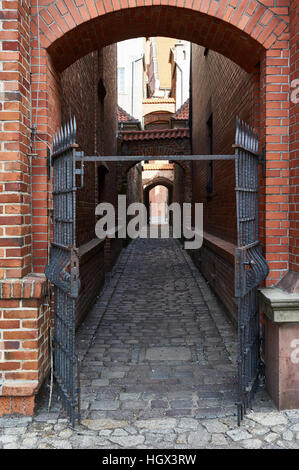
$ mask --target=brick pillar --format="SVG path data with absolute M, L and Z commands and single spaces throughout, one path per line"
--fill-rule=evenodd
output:
M 265 51 L 261 65 L 261 96 L 262 104 L 261 108 L 260 147 L 265 143 L 266 153 L 266 177 L 264 181 L 265 201 L 264 209 L 265 213 L 264 238 L 266 258 L 271 270 L 265 284 L 269 287 L 278 282 L 287 271 L 289 258 L 288 247 L 289 213 L 288 199 L 289 185 L 289 158 L 288 147 L 289 117 L 288 113 L 289 103 L 288 85 L 289 61 L 289 52 L 282 41 L 277 41 L 273 48 Z
M 0 113 L 1 117 L 0 132 L 0 261 L 0 279 L 21 278 L 31 271 L 31 227 L 30 204 L 30 140 L 31 136 L 30 125 L 30 68 L 29 45 L 29 0 L 21 1 L 2 1 L 2 9 L 1 14 L 2 24 L 0 42 L 1 58 L 0 87 Z
M 0 73 L 0 224 L 0 408 L 0 415 L 13 413 L 24 414 L 33 414 L 34 395 L 48 370 L 48 341 L 49 307 L 45 304 L 46 283 L 43 276 L 32 276 L 32 263 L 31 252 L 32 248 L 31 229 L 32 223 L 31 202 L 32 172 L 30 167 L 38 159 L 32 155 L 31 138 L 32 117 L 31 112 L 31 90 L 30 67 L 32 62 L 34 71 L 34 60 L 30 56 L 30 0 L 10 1 L 2 1 L 0 17 L 1 24 L 0 49 L 1 68 Z
M 291 0 L 290 5 L 290 79 L 291 89 L 290 112 L 290 185 L 291 189 L 290 200 L 290 269 L 299 273 L 299 226 L 298 222 L 299 202 L 299 182 L 298 178 L 299 166 L 299 45 L 299 32 L 298 28 L 299 20 L 299 9 L 297 0 Z
M 49 370 L 49 341 L 48 334 L 50 322 L 50 311 L 47 294 L 47 286 L 43 276 L 31 275 L 19 281 L 1 281 L 0 286 L 1 299 L 0 305 L 0 416 L 13 413 L 32 415 L 34 407 L 34 396 Z

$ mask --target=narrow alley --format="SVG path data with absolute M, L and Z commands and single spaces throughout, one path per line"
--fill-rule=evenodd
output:
M 99 449 L 132 448 L 298 448 L 298 410 L 277 412 L 265 392 L 258 392 L 254 404 L 254 411 L 249 411 L 240 429 L 236 419 L 236 335 L 214 295 L 180 243 L 173 239 L 135 239 L 122 253 L 90 314 L 79 328 L 76 347 L 81 360 L 81 424 L 72 428 L 54 392 L 49 412 L 49 389 L 45 388 L 39 399 L 34 417 L 18 417 L 2 419 L 1 426 L 0 448 L 95 448 Z
M 166 416 L 193 417 L 202 417 L 220 414 L 231 414 L 235 413 L 236 369 L 230 354 L 236 350 L 236 336 L 231 326 L 221 313 L 220 309 L 202 278 L 193 276 L 195 268 L 178 241 L 174 239 L 136 239 L 128 248 L 122 271 L 117 275 L 111 296 L 106 290 L 96 303 L 93 310 L 96 324 L 102 314 L 102 319 L 94 333 L 94 338 L 84 356 L 81 377 L 81 400 L 86 418 L 141 419 Z M 88 320 L 80 329 L 77 343 L 80 352 L 80 338 L 89 334 L 90 328 Z

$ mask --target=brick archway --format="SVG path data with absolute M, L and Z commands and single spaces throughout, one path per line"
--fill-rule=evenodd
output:
M 149 191 L 158 185 L 162 185 L 168 188 L 168 189 L 173 186 L 173 182 L 171 181 L 167 178 L 160 176 L 154 178 L 144 185 L 143 190 L 145 190 Z
M 277 176 L 284 177 L 282 165 L 275 162 L 285 160 L 287 149 L 284 142 L 288 131 L 287 127 L 280 128 L 273 120 L 279 117 L 277 109 L 281 109 L 281 118 L 285 117 L 284 111 L 289 97 L 285 89 L 288 61 L 288 19 L 286 10 L 268 7 L 268 2 L 252 0 L 249 5 L 244 0 L 237 3 L 231 0 L 186 2 L 183 8 L 176 1 L 170 6 L 167 0 L 163 0 L 158 5 L 154 2 L 150 5 L 137 4 L 125 6 L 104 0 L 70 0 L 64 3 L 58 0 L 48 6 L 40 7 L 39 34 L 36 7 L 33 3 L 31 23 L 33 67 L 32 84 L 33 107 L 36 103 L 36 93 L 39 88 L 40 99 L 38 113 L 42 117 L 38 121 L 37 131 L 40 138 L 51 143 L 52 134 L 60 123 L 60 107 L 58 93 L 59 73 L 75 61 L 89 52 L 118 41 L 133 37 L 144 36 L 166 35 L 188 40 L 216 51 L 231 59 L 248 72 L 257 74 L 256 90 L 255 94 L 257 114 L 254 118 L 255 127 L 260 128 L 260 145 L 266 144 L 267 158 L 272 171 L 277 169 Z M 275 266 L 273 272 L 269 277 L 269 282 L 273 283 L 282 273 L 278 274 Z M 40 143 L 40 157 L 45 163 L 46 153 L 45 146 Z M 262 227 L 262 237 L 268 238 L 267 231 L 271 224 L 266 222 L 267 227 Z M 273 112 L 268 101 L 278 101 Z M 283 220 L 278 228 L 283 229 L 282 239 L 286 230 Z M 274 209 L 270 202 L 269 215 Z M 37 269 L 42 272 L 41 264 Z
M 285 10 L 268 7 L 268 2 L 252 0 L 249 5 L 244 0 L 237 3 L 233 0 L 186 2 L 183 7 L 176 1 L 170 6 L 167 0 L 145 6 L 139 2 L 131 6 L 103 0 L 69 0 L 65 3 L 59 0 L 39 8 L 40 15 L 38 21 L 34 2 L 32 7 L 31 26 L 31 48 L 33 60 L 32 90 L 33 108 L 36 104 L 37 89 L 39 92 L 39 109 L 33 114 L 40 117 L 37 123 L 37 130 L 39 138 L 50 143 L 53 134 L 60 122 L 59 83 L 59 73 L 75 61 L 89 52 L 118 41 L 133 37 L 144 36 L 166 35 L 188 40 L 216 51 L 231 59 L 250 73 L 255 73 L 257 77 L 255 94 L 257 114 L 254 118 L 254 125 L 260 129 L 260 140 L 261 146 L 265 143 L 271 170 L 276 169 L 283 178 L 283 167 L 275 162 L 286 159 L 285 137 L 288 132 L 286 126 L 282 129 L 272 121 L 272 117 L 278 118 L 278 111 L 269 110 L 269 101 L 279 100 L 280 104 L 274 107 L 281 110 L 281 118 L 285 117 L 284 111 L 288 97 L 284 87 L 288 62 L 288 18 Z M 46 154 L 45 146 L 39 143 L 39 153 L 41 165 L 45 162 Z M 267 227 L 262 227 L 262 237 L 267 238 Z M 277 271 L 274 267 L 273 279 L 270 283 L 277 279 Z M 42 265 L 38 264 L 38 273 L 43 271 Z
M 287 271 L 290 260 L 298 272 L 298 266 L 289 254 L 288 210 L 294 208 L 287 199 L 292 188 L 296 193 L 295 182 L 289 190 L 289 129 L 295 132 L 296 122 L 295 105 L 289 113 L 289 66 L 296 73 L 295 52 L 290 61 L 289 36 L 289 8 L 264 0 L 186 0 L 184 6 L 176 0 L 155 0 L 146 6 L 140 1 L 129 3 L 104 0 L 46 0 L 39 2 L 39 21 L 37 17 L 37 0 L 21 2 L 3 2 L 3 33 L 0 39 L 4 87 L 2 92 L 1 165 L 3 170 L 0 181 L 3 209 L 2 225 L 0 235 L 2 259 L 0 273 L 1 277 L 2 307 L 8 311 L 29 308 L 33 311 L 32 333 L 34 340 L 31 353 L 38 362 L 37 369 L 28 373 L 22 363 L 18 372 L 5 372 L 5 376 L 10 377 L 14 385 L 3 385 L 1 393 L 10 397 L 18 395 L 18 401 L 2 400 L 8 410 L 24 407 L 24 397 L 26 397 L 25 413 L 30 414 L 29 406 L 33 406 L 32 398 L 47 370 L 47 338 L 45 334 L 49 320 L 48 305 L 43 299 L 46 291 L 42 274 L 47 260 L 48 229 L 50 202 L 48 197 L 50 186 L 47 176 L 47 143 L 51 146 L 52 136 L 61 120 L 61 109 L 59 99 L 59 73 L 75 61 L 89 52 L 123 39 L 147 35 L 171 36 L 192 41 L 225 55 L 250 73 L 255 72 L 259 75 L 255 97 L 260 109 L 255 119 L 260 135 L 260 143 L 266 145 L 266 158 L 265 201 L 263 209 L 266 215 L 262 233 L 266 248 L 266 255 L 271 270 L 266 285 L 272 285 Z M 36 154 L 32 155 L 32 127 L 37 124 Z M 298 147 L 295 141 L 291 143 L 294 161 Z M 294 38 L 297 25 L 291 23 Z M 291 228 L 296 229 L 296 219 L 291 222 Z M 21 331 L 21 321 L 17 319 L 16 324 Z M 9 330 L 3 338 L 10 338 Z M 29 207 L 32 200 L 33 214 Z M 293 168 L 293 177 L 297 170 Z
M 42 46 L 48 50 L 55 64 L 56 68 L 60 71 L 81 57 L 96 49 L 124 39 L 141 36 L 159 36 L 178 37 L 191 41 L 212 49 L 228 57 L 249 71 L 255 67 L 259 60 L 262 50 L 270 48 L 280 33 L 286 29 L 287 25 L 283 19 L 260 2 L 253 2 L 249 7 L 245 1 L 238 4 L 224 0 L 220 2 L 209 2 L 205 0 L 194 2 L 188 0 L 183 7 L 175 0 L 170 6 L 168 0 L 163 0 L 157 5 L 155 1 L 146 6 L 138 0 L 136 5 L 125 5 L 105 0 L 99 1 L 63 2 L 59 0 L 40 10 L 41 22 L 40 20 L 41 42 Z M 36 36 L 38 25 L 33 12 L 32 31 Z

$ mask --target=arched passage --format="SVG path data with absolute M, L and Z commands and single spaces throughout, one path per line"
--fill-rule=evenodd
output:
M 152 180 L 148 182 L 144 185 L 143 190 L 144 198 L 143 196 L 144 203 L 147 209 L 148 221 L 149 223 L 150 211 L 150 191 L 157 186 L 164 186 L 168 191 L 167 204 L 169 205 L 172 203 L 173 199 L 173 181 L 171 181 L 167 178 L 163 177 L 158 177 L 152 179 Z
M 61 71 L 79 58 L 96 49 L 118 41 L 141 36 L 157 36 L 180 37 L 212 49 L 232 59 L 247 70 L 251 70 L 259 61 L 262 50 L 271 46 L 277 38 L 273 31 L 283 32 L 287 25 L 281 18 L 262 4 L 257 4 L 255 9 L 256 17 L 248 14 L 247 5 L 241 3 L 227 13 L 226 8 L 228 2 L 224 1 L 218 5 L 212 2 L 207 9 L 206 2 L 197 2 L 184 7 L 177 5 L 170 6 L 166 0 L 162 0 L 160 5 L 134 6 L 127 8 L 120 7 L 114 2 L 110 6 L 107 1 L 84 4 L 77 8 L 71 1 L 63 8 L 59 1 L 41 11 L 42 21 L 40 25 L 42 35 L 41 42 L 51 55 L 57 69 Z M 33 33 L 37 32 L 37 21 L 33 16 Z M 257 16 L 263 19 L 259 24 L 256 20 Z
M 287 28 L 286 18 L 279 16 L 276 11 L 261 2 L 254 2 L 249 6 L 243 2 L 233 5 L 227 0 L 223 0 L 219 3 L 213 1 L 209 3 L 205 1 L 188 3 L 183 7 L 175 3 L 171 6 L 164 0 L 159 4 L 130 6 L 126 7 L 106 1 L 88 2 L 78 5 L 71 1 L 64 4 L 58 0 L 49 6 L 39 8 L 39 22 L 36 15 L 36 6 L 33 2 L 31 28 L 34 71 L 32 78 L 33 108 L 37 103 L 39 109 L 35 116 L 47 114 L 45 119 L 36 123 L 39 138 L 50 143 L 54 131 L 60 123 L 59 82 L 59 73 L 75 61 L 89 52 L 125 39 L 141 36 L 167 35 L 188 40 L 218 52 L 229 58 L 249 72 L 260 71 L 261 82 L 257 84 L 255 95 L 256 99 L 262 106 L 254 121 L 254 125 L 260 128 L 260 143 L 266 143 L 267 156 L 271 161 L 271 153 L 284 152 L 282 131 L 275 127 L 271 121 L 271 113 L 265 112 L 266 102 L 275 98 L 271 95 L 277 87 L 274 83 L 281 83 L 279 76 L 273 80 L 265 77 L 273 73 L 271 67 L 278 48 L 287 49 L 285 32 Z M 39 143 L 41 159 L 46 159 L 46 147 Z M 35 267 L 39 272 L 43 272 L 43 263 L 39 261 Z M 279 98 L 283 109 L 287 98 L 282 94 Z M 40 184 L 40 175 L 33 177 L 33 184 Z M 261 233 L 267 238 L 267 227 Z M 281 148 L 270 144 L 279 142 Z M 37 89 L 40 100 L 36 103 Z M 281 166 L 277 165 L 277 170 L 282 173 Z M 277 155 L 273 156 L 273 161 L 277 161 Z M 275 271 L 273 279 L 278 275 Z M 276 165 L 272 163 L 271 170 Z
M 228 0 L 188 2 L 182 7 L 175 4 L 171 6 L 164 0 L 157 5 L 123 7 L 114 2 L 89 0 L 80 2 L 57 0 L 46 6 L 31 1 L 31 11 L 22 5 L 11 5 L 12 12 L 5 14 L 5 21 L 14 25 L 8 25 L 8 30 L 17 26 L 19 37 L 16 54 L 16 42 L 10 40 L 4 44 L 3 51 L 8 51 L 7 70 L 18 72 L 10 79 L 6 90 L 17 90 L 15 98 L 4 96 L 10 110 L 11 100 L 17 104 L 16 123 L 11 124 L 9 115 L 4 125 L 5 131 L 10 132 L 5 143 L 5 152 L 16 152 L 16 154 L 7 154 L 6 170 L 14 170 L 19 174 L 5 181 L 5 188 L 13 197 L 6 202 L 22 201 L 10 217 L 15 219 L 10 224 L 19 226 L 15 232 L 18 236 L 17 244 L 18 255 L 12 254 L 16 259 L 4 261 L 2 266 L 8 279 L 21 279 L 22 290 L 16 283 L 16 292 L 23 291 L 23 277 L 32 271 L 42 273 L 47 260 L 48 224 L 50 205 L 48 195 L 50 186 L 47 177 L 47 141 L 51 146 L 51 138 L 61 120 L 61 109 L 59 99 L 59 73 L 75 61 L 89 52 L 121 40 L 142 35 L 171 35 L 189 40 L 221 53 L 251 73 L 260 63 L 260 94 L 257 98 L 262 108 L 257 120 L 260 130 L 260 142 L 266 144 L 267 170 L 265 183 L 267 196 L 263 209 L 268 213 L 266 221 L 262 228 L 262 234 L 266 241 L 266 255 L 273 266 L 268 281 L 269 286 L 283 275 L 288 258 L 288 251 L 272 254 L 271 247 L 284 246 L 288 222 L 284 214 L 280 215 L 280 206 L 285 213 L 288 202 L 284 197 L 288 191 L 286 163 L 288 158 L 288 125 L 277 124 L 275 119 L 288 120 L 288 90 L 286 85 L 289 51 L 288 22 L 287 13 L 270 8 L 261 1 L 235 3 Z M 31 155 L 29 151 L 31 143 L 30 116 L 31 111 L 33 128 L 37 133 L 38 142 L 32 162 L 32 181 L 29 176 Z M 32 224 L 28 224 L 29 216 L 24 216 L 25 207 L 22 200 L 24 194 L 30 198 L 31 194 L 33 207 Z M 13 234 L 11 230 L 11 245 L 6 241 L 5 247 L 15 248 Z M 29 43 L 29 30 L 31 35 L 31 63 L 28 57 Z M 37 283 L 36 292 L 40 292 L 40 280 L 33 279 L 32 284 Z M 271 231 L 274 225 L 277 233 L 274 243 Z M 42 374 L 33 373 L 34 380 L 40 380 Z M 13 282 L 6 292 L 14 292 Z M 36 294 L 36 303 L 40 302 L 40 294 Z M 33 104 L 30 108 L 30 91 Z M 40 15 L 38 20 L 36 15 L 38 8 Z M 275 100 L 275 109 L 270 104 Z M 9 21 L 13 16 L 17 21 Z M 281 69 L 274 71 L 276 65 Z

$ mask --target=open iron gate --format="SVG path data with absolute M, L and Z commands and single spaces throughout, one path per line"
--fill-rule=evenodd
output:
M 45 270 L 46 277 L 54 284 L 54 374 L 56 390 L 73 425 L 79 416 L 79 391 L 76 383 L 77 367 L 78 363 L 75 351 L 75 308 L 79 290 L 79 266 L 76 243 L 76 157 L 78 153 L 76 149 L 76 123 L 74 119 L 58 132 L 53 140 L 53 152 L 51 156 L 53 167 L 52 184 L 53 206 L 53 240 L 51 248 L 51 258 L 50 263 Z
M 235 295 L 238 305 L 238 425 L 242 419 L 247 407 L 251 406 L 251 402 L 257 386 L 260 370 L 260 336 L 259 311 L 257 287 L 268 274 L 269 270 L 267 263 L 261 253 L 258 237 L 258 225 L 259 221 L 258 212 L 258 172 L 259 160 L 257 135 L 250 127 L 237 118 L 235 144 L 235 172 L 238 246 L 235 258 Z
M 73 425 L 76 419 L 80 420 L 80 390 L 76 380 L 78 359 L 75 350 L 75 315 L 76 299 L 79 294 L 79 263 L 76 245 L 76 174 L 81 176 L 81 189 L 84 183 L 84 162 L 103 162 L 103 156 L 86 156 L 77 150 L 76 139 L 76 125 L 74 120 L 58 130 L 53 140 L 53 152 L 51 156 L 51 163 L 53 167 L 52 183 L 53 191 L 53 239 L 50 262 L 45 271 L 46 277 L 54 284 L 54 376 L 58 393 Z M 118 162 L 148 160 L 169 160 L 173 161 L 188 160 L 206 161 L 217 160 L 235 160 L 235 170 L 238 246 L 236 250 L 235 263 L 235 295 L 238 305 L 238 422 L 239 425 L 252 399 L 257 386 L 260 369 L 260 337 L 257 287 L 268 274 L 268 266 L 261 253 L 258 238 L 258 166 L 261 160 L 258 150 L 258 141 L 255 131 L 237 118 L 235 140 L 235 153 L 231 155 L 201 155 L 151 156 L 106 156 L 105 161 Z M 76 169 L 76 162 L 80 163 L 80 169 Z

